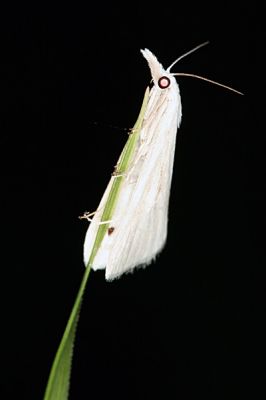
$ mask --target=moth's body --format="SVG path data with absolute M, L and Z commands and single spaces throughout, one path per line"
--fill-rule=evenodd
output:
M 91 265 L 92 269 L 106 269 L 106 280 L 111 280 L 126 272 L 132 271 L 136 266 L 149 264 L 162 249 L 165 243 L 167 235 L 168 209 L 174 158 L 174 154 L 177 129 L 181 121 L 181 102 L 178 84 L 169 71 L 165 70 L 150 51 L 146 49 L 141 52 L 147 60 L 150 68 L 154 85 L 151 89 L 138 140 L 129 167 L 124 174 L 111 220 L 108 224 L 108 229 L 94 258 Z M 108 185 L 103 197 L 90 225 L 87 232 L 84 245 L 84 260 L 86 265 L 88 264 L 99 225 L 102 221 L 102 215 L 106 202 L 114 181 L 117 177 L 115 172 Z

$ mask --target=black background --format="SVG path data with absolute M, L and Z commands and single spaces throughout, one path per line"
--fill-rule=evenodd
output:
M 150 80 L 150 72 L 138 49 L 147 47 L 153 51 L 165 67 L 183 53 L 205 40 L 210 40 L 210 44 L 177 64 L 174 71 L 197 73 L 244 91 L 244 97 L 194 79 L 179 78 L 183 109 L 183 120 L 178 134 L 169 217 L 169 234 L 166 247 L 154 264 L 111 283 L 105 283 L 103 272 L 91 273 L 78 327 L 74 358 L 70 399 L 108 398 L 125 399 L 171 398 L 189 399 L 201 397 L 216 399 L 240 398 L 244 395 L 257 399 L 265 381 L 265 329 L 265 274 L 264 231 L 265 129 L 262 123 L 264 82 L 262 63 L 265 50 L 264 31 L 256 5 L 235 2 L 207 3 L 202 2 L 122 3 L 112 2 L 13 4 L 1 12 L 1 221 L 2 235 L 1 266 L 1 367 L 1 399 L 41 399 L 55 352 L 62 334 L 83 274 L 82 249 L 87 223 L 77 218 L 84 212 L 96 208 L 127 137 L 124 129 L 132 127 L 138 114 L 144 91 Z

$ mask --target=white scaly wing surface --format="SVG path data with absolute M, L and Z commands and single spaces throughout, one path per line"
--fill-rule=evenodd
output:
M 111 235 L 106 234 L 96 255 L 92 266 L 94 270 L 105 268 L 107 281 L 118 277 L 125 272 L 132 271 L 136 266 L 149 264 L 162 249 L 165 243 L 167 235 L 168 208 L 173 167 L 176 133 L 181 120 L 181 103 L 178 86 L 175 79 L 170 73 L 166 72 L 153 54 L 146 48 L 142 53 L 147 60 L 151 70 L 154 85 L 150 92 L 150 96 L 144 117 L 139 139 L 130 165 L 122 183 L 112 220 L 109 226 L 114 228 Z M 87 264 L 101 217 L 114 177 L 110 181 L 96 213 L 87 231 L 84 247 L 84 260 Z M 170 78 L 170 86 L 162 90 L 158 85 L 158 80 L 163 76 Z

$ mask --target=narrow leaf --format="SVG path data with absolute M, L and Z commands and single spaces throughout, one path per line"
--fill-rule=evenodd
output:
M 71 366 L 74 346 L 75 334 L 79 316 L 82 300 L 90 272 L 91 266 L 108 228 L 108 224 L 101 224 L 99 226 L 88 264 L 85 270 L 81 284 L 76 299 L 55 357 L 53 363 L 50 373 L 44 396 L 44 400 L 68 400 L 68 395 L 70 382 Z M 133 154 L 139 135 L 149 95 L 149 90 L 147 87 L 140 112 L 137 120 L 131 132 L 117 164 L 116 170 L 117 176 L 126 172 Z M 102 221 L 109 221 L 112 217 L 122 180 L 124 179 L 124 176 L 119 176 L 114 181 L 102 215 Z

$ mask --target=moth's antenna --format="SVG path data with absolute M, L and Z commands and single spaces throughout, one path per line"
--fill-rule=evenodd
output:
M 92 125 L 97 126 L 99 128 L 104 128 L 120 130 L 128 132 L 131 128 L 128 128 L 114 125 L 107 123 L 96 121 L 89 121 L 89 124 Z
M 171 69 L 175 64 L 188 55 L 194 52 L 204 46 L 210 43 L 208 42 L 210 41 L 206 41 L 204 42 L 190 50 L 179 57 L 167 68 L 167 72 L 170 72 Z
M 180 72 L 181 73 L 175 73 L 171 75 L 179 76 L 183 76 L 192 77 L 202 80 L 206 81 L 213 84 L 224 88 L 234 92 L 241 95 L 243 95 L 245 94 L 241 92 L 228 86 L 212 80 L 205 77 L 204 77 L 197 75 L 188 73 L 184 73 Z

